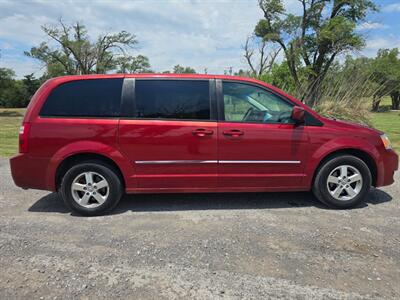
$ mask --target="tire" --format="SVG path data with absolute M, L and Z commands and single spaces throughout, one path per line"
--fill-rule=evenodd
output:
M 371 173 L 365 162 L 355 156 L 347 155 L 333 157 L 318 168 L 313 187 L 313 193 L 319 200 L 330 207 L 342 209 L 349 208 L 356 206 L 363 201 L 371 186 Z
M 117 205 L 121 198 L 123 193 L 123 188 L 119 177 L 112 167 L 99 161 L 86 161 L 73 166 L 67 171 L 62 180 L 60 191 L 65 204 L 73 211 L 81 215 L 90 216 L 101 215 L 111 210 Z

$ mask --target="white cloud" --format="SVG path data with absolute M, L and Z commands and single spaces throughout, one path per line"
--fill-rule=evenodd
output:
M 388 35 L 390 36 L 384 37 L 376 37 L 370 38 L 366 40 L 366 45 L 365 49 L 362 50 L 361 54 L 367 56 L 367 57 L 371 57 L 375 56 L 378 50 L 383 48 L 390 49 L 398 47 L 400 48 L 400 36 Z
M 0 60 L 0 67 L 4 68 L 8 68 L 13 70 L 19 78 L 23 77 L 25 75 L 33 73 L 36 77 L 40 77 L 43 73 L 44 71 L 43 66 L 40 65 L 37 61 L 23 57 L 17 56 L 2 56 Z
M 387 12 L 400 12 L 400 3 L 395 3 L 387 5 L 382 8 L 382 11 Z
M 362 31 L 363 30 L 368 30 L 381 29 L 388 28 L 388 26 L 381 23 L 375 22 L 364 22 L 366 23 L 361 23 L 361 24 L 357 26 L 357 29 Z
M 3 49 L 0 64 L 14 68 L 19 76 L 34 72 L 38 74 L 42 72 L 40 65 L 35 60 L 24 57 L 23 52 L 48 39 L 41 30 L 41 25 L 56 23 L 61 16 L 66 22 L 81 21 L 86 25 L 90 35 L 94 40 L 100 33 L 117 32 L 123 30 L 136 34 L 139 44 L 137 51 L 133 54 L 142 54 L 148 56 L 153 69 L 157 71 L 171 70 L 177 64 L 192 66 L 200 73 L 207 67 L 209 73 L 223 73 L 224 69 L 232 66 L 234 70 L 246 68 L 241 48 L 247 36 L 251 34 L 262 15 L 256 0 L 175 0 L 119 1 L 103 0 L 95 1 L 75 0 L 53 1 L 36 0 L 28 1 L 1 0 L 0 17 L 0 48 Z M 287 11 L 296 14 L 301 12 L 300 1 L 283 0 Z M 369 30 L 387 27 L 374 21 L 359 25 L 358 30 Z M 368 42 L 367 51 L 372 52 L 381 41 L 374 39 Z M 385 41 L 386 46 L 391 41 Z
M 0 49 L 2 49 L 9 50 L 14 48 L 13 45 L 7 42 L 1 42 L 0 45 Z
M 223 72 L 222 65 L 233 66 L 235 70 L 244 67 L 241 61 L 241 46 L 244 42 L 247 35 L 251 34 L 257 22 L 262 16 L 256 0 L 226 1 L 164 1 L 160 0 L 142 1 L 105 1 L 91 2 L 69 0 L 63 1 L 36 1 L 32 2 L 3 0 L 0 15 L 0 41 L 5 41 L 12 46 L 22 45 L 23 49 L 19 49 L 21 57 L 24 50 L 28 50 L 42 41 L 47 39 L 41 30 L 40 25 L 55 23 L 61 16 L 66 22 L 81 21 L 86 25 L 91 37 L 95 38 L 101 33 L 125 30 L 136 34 L 139 41 L 139 52 L 149 57 L 152 66 L 157 72 L 172 68 L 175 64 L 190 65 L 200 71 L 207 67 L 210 72 L 219 73 Z M 293 9 L 293 5 L 289 5 L 288 9 Z M 19 76 L 24 75 L 17 71 Z M 26 67 L 20 67 L 21 71 Z
M 0 38 L 6 38 L 10 40 L 19 42 L 36 44 L 43 40 L 44 35 L 41 33 L 40 26 L 51 21 L 45 16 L 37 16 L 33 15 L 31 16 L 19 14 L 13 14 L 13 15 L 2 17 L 0 19 Z
M 382 48 L 394 48 L 399 46 L 400 45 L 400 41 L 399 37 L 389 37 L 385 38 L 381 37 L 376 37 L 378 38 L 374 38 L 367 40 L 367 41 L 366 49 L 372 49 L 376 50 Z

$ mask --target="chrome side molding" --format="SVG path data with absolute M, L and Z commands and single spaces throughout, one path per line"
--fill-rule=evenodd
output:
M 142 161 L 135 161 L 136 164 L 211 164 L 215 163 L 228 164 L 299 164 L 302 162 L 301 161 L 267 160 L 219 160 L 221 161 L 215 160 L 168 160 L 148 161 L 144 161 L 140 160 Z
M 297 164 L 302 163 L 299 161 L 289 161 L 271 160 L 220 160 L 219 163 L 228 164 Z
M 216 160 L 162 160 L 158 161 L 135 161 L 136 164 L 195 164 L 199 163 L 201 164 L 214 163 L 218 163 L 218 161 Z

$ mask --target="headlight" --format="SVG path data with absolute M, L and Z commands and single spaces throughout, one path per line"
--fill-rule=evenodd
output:
M 386 134 L 382 134 L 380 137 L 385 148 L 385 149 L 389 150 L 387 149 L 392 149 L 391 143 L 387 135 Z

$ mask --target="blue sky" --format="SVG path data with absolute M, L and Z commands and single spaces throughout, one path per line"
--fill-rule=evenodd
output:
M 87 26 L 90 35 L 94 38 L 101 33 L 125 30 L 136 34 L 140 46 L 132 53 L 148 56 L 153 69 L 157 71 L 170 70 L 176 64 L 194 67 L 198 72 L 203 72 L 207 66 L 209 73 L 222 73 L 230 66 L 235 71 L 246 66 L 242 53 L 242 46 L 247 36 L 252 33 L 255 25 L 262 16 L 256 0 L 194 0 L 190 1 L 180 0 L 173 1 L 163 0 L 132 1 L 90 0 L 38 0 L 34 1 L 20 0 L 0 0 L 0 47 L 1 51 L 0 66 L 14 69 L 18 77 L 32 73 L 38 76 L 43 73 L 43 66 L 35 60 L 24 56 L 23 52 L 47 39 L 39 28 L 43 24 L 52 24 L 62 17 L 65 22 L 81 21 Z M 379 0 L 380 12 L 369 15 L 367 22 L 359 25 L 358 30 L 364 34 L 366 39 L 366 48 L 355 55 L 374 56 L 379 48 L 387 48 L 400 47 L 400 0 Z M 284 0 L 287 10 L 294 14 L 300 9 L 298 0 Z

